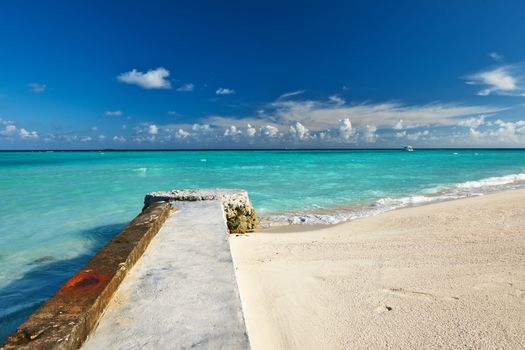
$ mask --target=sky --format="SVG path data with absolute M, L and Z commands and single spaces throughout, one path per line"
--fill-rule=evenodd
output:
M 0 1 L 0 149 L 62 149 L 341 148 L 441 147 L 525 147 L 525 1 L 364 1 L 31 1 Z

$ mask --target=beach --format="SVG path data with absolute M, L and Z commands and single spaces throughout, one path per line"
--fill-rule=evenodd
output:
M 459 349 L 525 349 L 525 190 L 520 189 L 396 210 L 336 225 L 320 228 L 300 230 L 285 227 L 245 235 L 231 236 L 230 241 L 249 337 L 253 349 Z

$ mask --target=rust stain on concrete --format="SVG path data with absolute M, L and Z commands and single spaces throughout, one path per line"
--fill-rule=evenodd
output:
M 57 293 L 29 317 L 6 341 L 0 350 L 21 349 L 37 349 L 41 350 L 54 349 L 66 350 L 79 348 L 96 325 L 101 314 L 127 273 L 145 251 L 148 245 L 160 229 L 172 210 L 168 202 L 156 202 L 147 207 L 134 219 L 110 242 L 104 247 L 77 273 L 64 284 Z

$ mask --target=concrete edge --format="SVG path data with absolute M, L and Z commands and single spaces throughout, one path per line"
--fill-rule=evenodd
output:
M 89 334 L 95 327 L 101 315 L 118 287 L 128 272 L 142 255 L 151 241 L 158 232 L 170 214 L 172 208 L 168 202 L 159 201 L 148 206 L 138 215 L 117 235 L 60 288 L 58 292 L 37 310 L 7 339 L 1 350 L 16 349 L 58 349 L 62 350 L 79 349 Z
M 145 207 L 159 201 L 166 201 L 173 204 L 179 201 L 194 201 L 219 200 L 222 204 L 226 220 L 227 227 L 230 234 L 241 234 L 254 231 L 258 226 L 260 222 L 249 198 L 247 191 L 239 189 L 211 188 L 213 189 L 180 189 L 165 191 L 160 191 L 148 193 L 144 199 L 144 203 Z

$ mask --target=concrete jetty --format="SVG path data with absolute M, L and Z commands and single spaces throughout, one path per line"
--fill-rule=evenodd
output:
M 144 210 L 110 242 L 103 248 L 48 301 L 37 310 L 11 335 L 0 349 L 86 349 L 249 349 L 250 345 L 246 330 L 227 234 L 248 232 L 257 226 L 258 220 L 245 190 L 213 189 L 209 190 L 177 190 L 151 193 L 146 196 Z
M 172 203 L 176 211 L 165 223 L 141 259 L 123 282 L 99 323 L 98 327 L 83 346 L 82 350 L 120 349 L 248 349 L 249 345 L 227 236 L 227 229 L 221 202 L 217 200 Z

